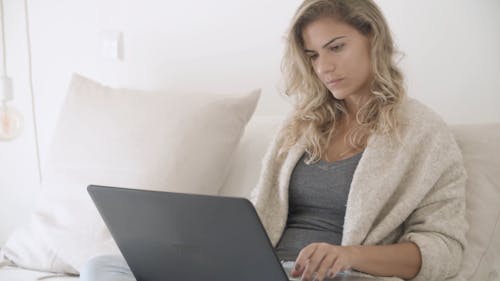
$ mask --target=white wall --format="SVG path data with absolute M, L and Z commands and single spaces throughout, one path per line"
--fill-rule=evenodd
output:
M 242 92 L 259 87 L 263 88 L 263 96 L 256 114 L 265 115 L 283 114 L 289 106 L 278 94 L 281 83 L 279 66 L 283 47 L 282 37 L 289 21 L 300 0 L 256 0 L 238 1 L 230 0 L 198 1 L 112 0 L 45 0 L 41 1 L 28 1 L 31 28 L 34 90 L 39 127 L 41 152 L 44 159 L 71 73 L 78 72 L 112 86 L 156 90 L 208 91 L 213 92 Z M 500 0 L 469 1 L 465 0 L 378 0 L 393 30 L 397 44 L 405 56 L 401 63 L 407 76 L 409 93 L 430 106 L 452 123 L 500 122 L 500 16 Z M 25 30 L 23 0 L 4 0 L 8 64 L 9 75 L 14 79 L 16 100 L 15 104 L 24 114 L 26 126 L 23 135 L 12 143 L 0 143 L 0 246 L 13 228 L 27 219 L 39 188 L 29 89 L 27 45 Z M 109 30 L 122 32 L 124 40 L 124 59 L 118 62 L 106 60 L 100 56 L 100 33 Z
M 29 94 L 28 61 L 23 10 L 23 1 L 15 0 L 4 0 L 4 11 L 7 66 L 8 74 L 13 80 L 13 87 L 15 99 L 12 105 L 18 108 L 24 116 L 24 130 L 21 136 L 10 142 L 0 142 L 0 246 L 6 240 L 7 236 L 13 229 L 27 218 L 35 201 L 35 197 L 39 190 L 39 183 L 31 108 L 31 99 Z
M 443 0 L 435 1 L 429 0 L 409 1 L 387 0 L 379 1 L 395 34 L 399 47 L 406 55 L 402 63 L 408 82 L 409 94 L 419 99 L 430 106 L 444 117 L 449 123 L 470 123 L 500 121 L 500 1 L 494 0 L 471 1 L 465 0 Z

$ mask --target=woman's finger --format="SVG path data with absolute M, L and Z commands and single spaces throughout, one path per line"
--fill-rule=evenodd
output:
M 344 266 L 339 259 L 336 259 L 336 260 L 333 265 L 330 269 L 329 278 L 334 278 L 337 274 L 343 270 Z
M 298 273 L 302 273 L 306 266 L 306 263 L 314 252 L 317 246 L 316 244 L 310 244 L 302 249 L 299 254 L 295 262 L 294 271 Z
M 330 269 L 333 265 L 336 259 L 336 256 L 334 255 L 327 255 L 323 260 L 317 271 L 316 275 L 316 279 L 319 281 L 321 281 L 325 279 L 325 277 L 329 277 L 326 275 L 328 274 Z
M 302 275 L 302 279 L 305 280 L 311 281 L 321 264 L 326 255 L 326 251 L 325 251 L 319 247 L 317 247 L 315 251 L 311 256 L 308 263 L 307 264 Z

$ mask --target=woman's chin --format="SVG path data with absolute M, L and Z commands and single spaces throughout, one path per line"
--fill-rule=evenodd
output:
M 330 90 L 330 92 L 333 96 L 335 99 L 340 100 L 344 100 L 345 98 L 345 97 L 344 93 L 338 91 L 334 91 Z

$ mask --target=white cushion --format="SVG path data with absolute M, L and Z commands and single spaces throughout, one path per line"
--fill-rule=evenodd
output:
M 87 259 L 97 254 L 118 253 L 116 246 L 101 219 L 86 190 L 87 185 L 94 184 L 167 191 L 209 194 L 217 194 L 228 173 L 230 160 L 246 125 L 254 111 L 260 94 L 260 90 L 244 95 L 177 94 L 171 93 L 148 93 L 131 90 L 109 88 L 75 74 L 72 80 L 51 146 L 40 200 L 30 224 L 15 231 L 2 250 L 7 259 L 22 267 L 47 271 L 77 273 Z
M 223 186 L 220 191 L 220 195 L 242 197 L 249 197 L 251 191 L 256 185 L 260 175 L 260 171 L 263 157 L 272 139 L 276 133 L 284 117 L 282 116 L 254 116 L 249 122 L 233 157 L 229 174 Z
M 459 276 L 463 280 L 498 280 L 500 276 L 500 124 L 478 124 L 474 125 L 456 125 L 452 128 L 463 155 L 468 177 L 466 190 L 467 220 L 469 224 L 469 229 L 467 235 L 468 242 Z

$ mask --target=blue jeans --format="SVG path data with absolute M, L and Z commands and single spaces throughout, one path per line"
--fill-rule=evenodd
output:
M 106 255 L 102 256 L 98 256 L 91 259 L 86 263 L 80 272 L 80 280 L 83 281 L 136 281 L 134 276 L 125 260 L 121 256 L 115 255 Z

